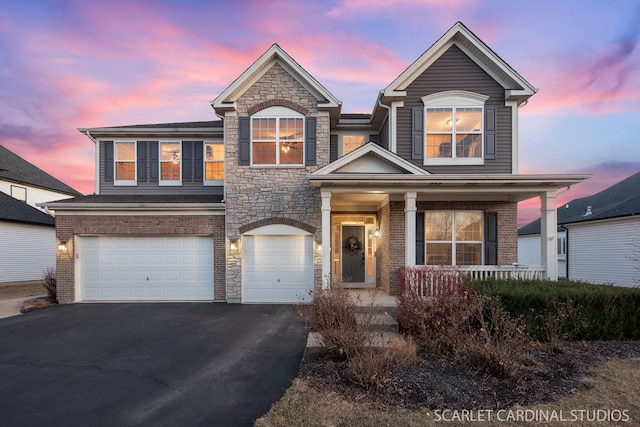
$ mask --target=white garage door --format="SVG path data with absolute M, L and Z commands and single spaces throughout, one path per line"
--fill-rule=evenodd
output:
M 313 290 L 313 241 L 311 235 L 256 235 L 243 237 L 243 267 L 244 289 L 243 302 L 254 302 L 286 303 L 297 302 L 303 297 L 309 301 L 308 291 Z
M 213 300 L 213 241 L 211 237 L 82 237 L 80 249 L 82 300 L 91 301 L 142 301 Z

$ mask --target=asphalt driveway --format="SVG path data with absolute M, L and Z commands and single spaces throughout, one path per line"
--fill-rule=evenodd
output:
M 36 425 L 61 426 L 120 426 L 138 425 L 152 426 L 249 426 L 280 398 L 297 373 L 306 341 L 306 332 L 302 320 L 296 316 L 295 307 L 283 305 L 229 305 L 221 303 L 153 303 L 149 304 L 80 304 L 60 306 L 0 320 L 0 424 L 10 426 Z

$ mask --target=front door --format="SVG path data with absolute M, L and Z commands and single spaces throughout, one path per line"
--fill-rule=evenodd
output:
M 342 243 L 342 272 L 343 280 L 347 282 L 365 282 L 365 243 L 364 239 L 365 233 L 365 226 L 344 225 L 342 229 L 343 242 Z

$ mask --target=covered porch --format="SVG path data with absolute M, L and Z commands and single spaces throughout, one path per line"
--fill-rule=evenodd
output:
M 539 277 L 557 280 L 556 238 L 556 191 L 587 179 L 587 175 L 499 175 L 431 174 L 381 147 L 370 143 L 309 175 L 310 185 L 319 187 L 322 204 L 322 266 L 323 288 L 329 287 L 332 281 L 344 281 L 367 287 L 378 287 L 391 295 L 395 294 L 399 268 L 420 265 L 450 265 L 476 277 L 511 277 L 516 276 Z M 517 202 L 538 197 L 541 202 L 542 228 L 542 266 L 517 266 Z M 354 280 L 345 277 L 359 262 L 365 273 Z M 439 223 L 440 217 L 453 218 L 451 223 Z M 460 233 L 469 236 L 456 243 L 455 239 Z M 434 239 L 434 235 L 446 236 Z

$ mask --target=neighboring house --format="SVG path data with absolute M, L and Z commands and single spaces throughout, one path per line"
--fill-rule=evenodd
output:
M 74 197 L 80 195 L 77 191 L 38 168 L 4 147 L 0 145 L 0 283 L 28 281 L 42 279 L 44 270 L 56 266 L 55 219 L 35 205 L 47 201 Z
M 573 280 L 579 280 L 602 284 L 611 284 L 630 287 L 640 285 L 640 172 L 633 175 L 594 195 L 573 200 L 557 209 L 558 230 L 562 231 L 564 247 L 558 246 L 558 260 L 565 260 L 566 277 Z M 540 261 L 540 220 L 537 219 L 519 229 L 519 262 Z M 557 234 L 560 243 L 561 231 Z
M 371 114 L 341 114 L 341 102 L 275 43 L 210 103 L 220 120 L 80 129 L 96 146 L 96 195 L 45 204 L 56 212 L 58 241 L 67 248 L 58 254 L 58 297 L 62 302 L 113 300 L 212 300 L 232 302 L 294 302 L 338 278 L 360 287 L 377 287 L 395 295 L 399 267 L 421 264 L 454 265 L 461 268 L 511 268 L 517 260 L 517 202 L 539 196 L 549 224 L 555 224 L 555 196 L 557 189 L 582 181 L 587 175 L 518 175 L 518 110 L 537 90 L 462 24 L 456 24 L 379 94 Z M 543 261 L 548 277 L 556 279 L 555 257 Z M 543 228 L 544 240 L 555 244 L 555 226 Z
M 518 264 L 523 265 L 541 265 L 540 228 L 540 220 L 538 219 L 518 229 Z M 556 249 L 558 278 L 567 278 L 566 263 L 566 231 L 560 225 L 557 230 L 557 242 Z M 565 211 L 562 207 L 557 210 L 557 220 L 559 224 L 565 219 Z

